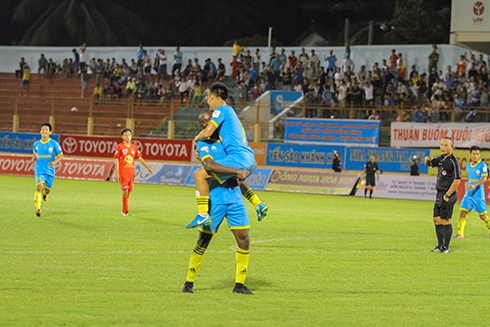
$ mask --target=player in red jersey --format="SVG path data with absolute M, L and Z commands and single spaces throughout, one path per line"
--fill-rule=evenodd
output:
M 123 200 L 122 215 L 129 216 L 129 195 L 132 190 L 135 174 L 135 167 L 134 160 L 138 160 L 142 165 L 146 167 L 151 174 L 153 174 L 153 170 L 148 165 L 142 157 L 141 153 L 135 145 L 131 143 L 132 137 L 132 133 L 130 129 L 126 128 L 121 131 L 123 143 L 118 144 L 114 155 L 116 170 L 116 181 L 120 182 L 123 193 Z

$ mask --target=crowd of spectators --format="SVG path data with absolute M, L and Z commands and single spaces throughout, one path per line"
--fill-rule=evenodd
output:
M 239 104 L 255 99 L 264 92 L 270 90 L 298 91 L 303 93 L 307 106 L 321 108 L 305 110 L 307 117 L 346 117 L 347 111 L 341 108 L 365 108 L 357 112 L 356 118 L 377 119 L 379 114 L 401 121 L 448 121 L 454 117 L 456 121 L 475 121 L 478 117 L 478 109 L 489 107 L 488 65 L 481 54 L 477 59 L 472 52 L 462 54 L 459 62 L 445 68 L 438 67 L 439 59 L 438 47 L 434 44 L 428 58 L 428 74 L 419 74 L 417 66 L 413 65 L 408 71 L 402 54 L 393 49 L 380 63 L 373 60 L 371 70 L 364 65 L 355 68 L 348 43 L 343 58 L 338 58 L 331 52 L 319 55 L 313 50 L 308 52 L 303 47 L 297 56 L 294 50 L 287 54 L 283 48 L 279 53 L 274 46 L 270 54 L 262 55 L 259 48 L 253 52 L 244 49 L 235 41 L 231 63 L 225 64 L 220 57 L 215 65 L 210 58 L 205 59 L 202 66 L 198 58 L 190 59 L 184 64 L 182 51 L 178 46 L 172 56 L 173 66 L 168 73 L 169 60 L 163 49 L 158 50 L 153 59 L 141 44 L 130 62 L 122 58 L 120 63 L 115 59 L 88 58 L 86 46 L 71 50 L 74 56 L 57 64 L 42 54 L 38 61 L 38 78 L 80 78 L 82 85 L 82 97 L 85 97 L 90 72 L 97 82 L 92 95 L 98 103 L 113 99 L 132 98 L 137 102 L 162 102 L 179 94 L 181 103 L 188 102 L 191 106 L 204 103 L 205 88 L 215 81 L 230 81 L 232 88 L 236 88 Z M 15 75 L 22 76 L 26 63 L 22 59 Z

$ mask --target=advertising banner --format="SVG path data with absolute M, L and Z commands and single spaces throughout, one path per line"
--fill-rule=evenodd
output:
M 177 165 L 173 164 L 153 163 L 147 163 L 152 169 L 154 173 L 151 175 L 147 169 L 139 162 L 135 162 L 135 182 L 138 183 L 163 184 L 166 185 L 186 185 L 187 180 L 188 180 L 193 166 L 189 165 Z M 113 173 L 111 180 L 114 180 L 115 175 Z
M 352 120 L 330 119 L 317 119 L 287 118 L 285 124 L 285 142 L 294 143 L 305 143 L 328 144 L 377 147 L 379 141 L 380 121 L 366 120 Z
M 270 112 L 272 114 L 278 114 L 287 107 L 292 105 L 295 101 L 302 97 L 302 92 L 282 91 L 270 91 L 270 103 L 271 107 Z
M 259 169 L 255 169 L 253 173 L 248 177 L 246 181 L 253 190 L 264 190 L 270 177 L 272 173 L 272 169 L 261 169 L 257 168 Z
M 490 8 L 490 0 L 452 0 L 451 21 L 451 32 L 488 32 L 490 28 L 489 12 Z
M 448 135 L 454 140 L 454 144 L 456 148 L 469 148 L 474 145 L 484 148 L 490 148 L 490 123 L 445 123 L 441 124 L 431 123 L 391 123 L 391 147 L 426 147 L 439 148 L 441 140 Z
M 192 149 L 192 140 L 175 140 L 144 138 L 137 138 L 132 141 L 138 148 L 143 155 L 144 160 L 191 161 Z M 118 144 L 122 142 L 122 139 L 117 137 L 94 137 L 90 136 L 60 135 L 60 143 L 63 150 L 64 154 L 76 156 L 103 157 L 112 157 Z
M 82 179 L 93 180 L 105 180 L 109 178 L 113 165 L 113 161 L 101 160 L 91 160 L 66 158 L 56 165 L 55 174 L 56 178 Z M 34 176 L 35 164 L 31 164 L 31 156 L 0 155 L 0 174 L 30 176 Z
M 267 143 L 263 142 L 249 142 L 248 144 L 252 149 L 254 153 L 256 162 L 257 162 L 257 165 L 266 165 L 266 161 Z
M 413 157 L 417 155 L 420 159 L 418 166 L 422 175 L 428 173 L 428 167 L 423 163 L 425 156 L 430 156 L 430 150 L 416 149 L 404 149 L 382 148 L 371 149 L 367 148 L 351 148 L 349 147 L 345 149 L 346 165 L 345 170 L 364 170 L 364 164 L 368 161 L 371 154 L 375 154 L 377 162 L 381 171 L 384 172 L 397 172 L 410 174 L 410 167 L 413 163 Z
M 254 170 L 254 172 L 248 177 L 246 181 L 253 190 L 264 190 L 267 183 L 272 172 L 272 169 L 263 169 L 259 168 Z M 185 185 L 188 186 L 195 186 L 194 173 L 198 168 L 203 167 L 200 165 L 193 165 L 191 170 L 187 181 Z
M 435 188 L 436 184 L 436 177 L 414 176 L 390 175 L 381 174 L 373 193 L 374 198 L 404 199 L 409 200 L 421 200 L 434 201 L 437 193 Z M 360 197 L 364 197 L 364 190 L 357 189 L 356 196 Z
M 332 173 L 327 173 L 315 171 L 305 171 L 283 170 L 274 169 L 270 177 L 265 190 L 293 192 L 307 193 L 326 194 L 349 195 L 355 189 L 359 176 L 358 174 Z
M 282 144 L 268 143 L 267 148 L 267 153 L 266 164 L 273 166 L 283 166 L 309 168 L 316 168 L 331 169 L 334 156 L 334 150 L 343 153 L 345 148 L 341 146 L 302 145 L 292 144 Z
M 4 132 L 0 132 L 0 152 L 4 152 L 25 153 L 32 154 L 33 150 L 33 146 L 34 142 L 41 139 L 41 135 L 38 133 L 22 133 Z M 55 134 L 51 134 L 50 138 L 59 142 L 59 135 Z

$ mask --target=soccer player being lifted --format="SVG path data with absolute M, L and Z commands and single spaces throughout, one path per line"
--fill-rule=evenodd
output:
M 41 200 L 47 201 L 48 195 L 51 191 L 55 175 L 55 165 L 61 161 L 63 157 L 63 153 L 60 144 L 56 141 L 50 138 L 52 131 L 52 126 L 48 123 L 43 123 L 40 130 L 41 140 L 36 141 L 33 146 L 33 155 L 30 163 L 36 162 L 35 171 L 35 176 L 36 190 L 34 198 L 36 210 L 36 214 L 39 218 L 41 215 Z
M 247 294 L 251 295 L 253 294 L 244 284 L 248 268 L 249 258 L 249 247 L 250 243 L 249 232 L 250 225 L 249 220 L 248 213 L 245 207 L 238 183 L 237 177 L 228 179 L 222 183 L 208 175 L 205 183 L 209 182 L 211 208 L 210 215 L 213 217 L 211 225 L 199 226 L 199 234 L 197 242 L 191 254 L 186 280 L 182 292 L 187 293 L 193 293 L 194 282 L 202 261 L 205 252 L 213 236 L 218 230 L 225 217 L 229 228 L 234 235 L 237 243 L 236 260 L 236 271 L 235 286 L 232 293 Z M 215 162 L 225 159 L 226 155 L 221 142 L 211 140 L 197 141 L 197 151 L 196 156 L 209 171 L 215 174 L 220 171 L 221 166 Z
M 480 160 L 480 149 L 477 145 L 470 148 L 470 156 L 471 162 L 466 163 L 466 170 L 468 174 L 468 186 L 460 207 L 460 215 L 458 225 L 458 234 L 452 238 L 455 239 L 464 239 L 464 231 L 466 223 L 466 215 L 473 210 L 477 213 L 490 231 L 490 219 L 487 215 L 485 196 L 484 188 L 484 184 L 487 180 L 488 174 L 488 167 L 484 162 Z
M 216 160 L 223 159 L 226 155 L 223 153 L 217 158 L 207 155 L 201 160 L 203 167 L 198 169 L 195 174 L 195 175 L 199 176 L 199 179 L 204 179 L 209 186 L 209 178 L 212 178 L 213 173 L 221 180 L 236 176 L 239 172 L 239 169 L 229 167 L 225 167 L 214 161 Z M 249 185 L 244 180 L 239 184 L 242 194 L 256 209 L 258 220 L 261 221 L 265 218 L 268 212 L 268 208 L 260 199 Z M 199 124 L 203 129 L 207 127 L 212 117 L 212 112 L 208 110 L 204 110 L 199 115 Z M 209 138 L 209 142 L 216 142 L 220 143 L 217 131 Z M 192 228 L 197 226 L 189 224 L 187 227 Z M 196 155 L 201 152 L 198 146 Z M 230 174 L 220 174 L 224 171 Z M 244 173 L 249 174 L 245 170 Z
M 209 87 L 208 104 L 212 113 L 212 117 L 209 123 L 194 139 L 194 150 L 197 155 L 197 142 L 207 140 L 217 131 L 226 156 L 222 159 L 214 161 L 220 165 L 220 176 L 215 173 L 210 174 L 220 183 L 224 183 L 226 179 L 236 176 L 243 181 L 256 166 L 253 150 L 249 146 L 245 132 L 234 110 L 231 106 L 227 105 L 225 101 L 228 97 L 229 92 L 227 87 L 221 83 L 215 83 Z M 185 226 L 189 228 L 210 224 L 212 220 L 208 213 L 209 187 L 206 180 L 209 176 L 205 170 L 197 170 L 194 175 L 196 183 L 196 197 L 198 205 L 198 214 L 192 222 Z M 259 215 L 259 220 L 261 215 L 265 216 L 267 212 L 267 207 L 256 202 L 254 205 Z
M 135 174 L 135 167 L 134 160 L 138 160 L 152 175 L 153 171 L 148 165 L 142 157 L 142 155 L 137 146 L 131 143 L 132 139 L 132 131 L 128 128 L 126 128 L 121 131 L 123 142 L 117 145 L 114 156 L 115 160 L 115 179 L 120 183 L 123 194 L 122 215 L 126 216 L 130 215 L 129 210 L 129 200 L 130 192 L 132 192 Z

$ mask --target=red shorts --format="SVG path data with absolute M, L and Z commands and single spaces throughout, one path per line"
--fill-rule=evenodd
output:
M 121 190 L 123 191 L 127 191 L 132 192 L 133 185 L 134 181 L 134 176 L 129 176 L 131 177 L 125 176 L 120 176 L 120 180 Z

